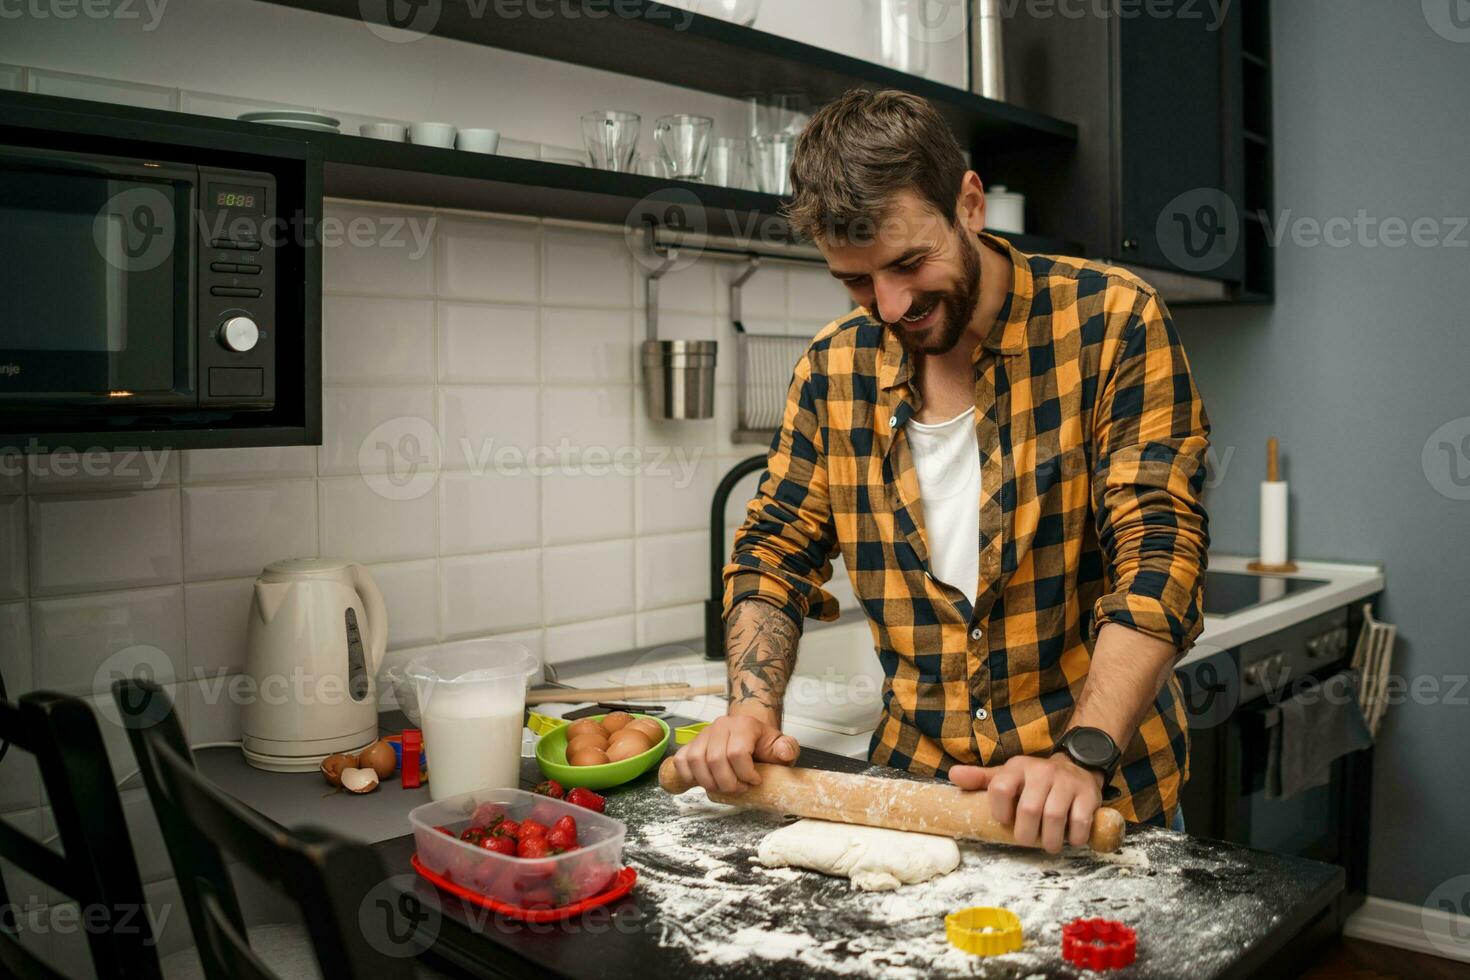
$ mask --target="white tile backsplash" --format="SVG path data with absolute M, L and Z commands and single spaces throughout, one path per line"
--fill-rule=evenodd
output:
M 389 647 L 396 649 L 432 643 L 437 638 L 438 614 L 438 568 L 436 560 L 425 560 L 371 565 L 369 571 L 382 592 L 389 612 L 388 619 Z
M 436 427 L 435 390 L 430 386 L 328 387 L 323 390 L 323 443 L 319 451 L 319 473 L 324 476 L 366 473 L 405 474 L 415 465 L 432 470 L 440 465 L 439 439 Z
M 542 503 L 542 543 L 546 545 L 563 545 L 589 541 L 631 537 L 634 533 L 634 516 L 635 476 L 610 472 L 598 475 L 572 473 L 547 475 L 541 479 Z
M 178 485 L 180 451 L 163 449 L 113 452 L 97 451 L 84 452 L 66 451 L 27 457 L 27 491 L 32 494 L 76 492 L 97 492 L 126 489 L 150 489 Z
M 26 570 L 27 538 L 26 499 L 21 496 L 0 498 L 0 599 L 11 599 L 24 597 L 27 593 Z
M 550 226 L 545 229 L 542 301 L 548 304 L 632 309 L 632 255 L 627 241 L 621 231 L 596 231 Z
M 544 388 L 540 391 L 543 445 L 558 453 L 565 447 L 582 459 L 592 452 L 607 466 L 620 450 L 632 447 L 632 387 L 585 386 L 581 387 L 556 386 Z
M 444 559 L 440 561 L 441 591 L 441 630 L 445 639 L 522 630 L 542 623 L 541 601 L 542 597 L 541 552 L 527 551 Z
M 71 593 L 162 584 L 180 581 L 179 491 L 175 488 L 145 491 L 29 497 L 30 583 L 32 595 Z
M 143 108 L 171 110 L 179 108 L 179 90 L 174 88 L 33 68 L 28 71 L 27 87 L 30 92 L 45 95 L 134 106 Z
M 545 632 L 545 661 L 552 664 L 559 664 L 609 653 L 631 649 L 636 643 L 635 617 L 630 614 L 604 619 L 550 627 Z
M 458 384 L 486 382 L 526 383 L 536 379 L 539 373 L 538 310 L 533 306 L 510 306 L 480 303 L 464 303 L 440 301 L 438 305 L 438 379 L 441 383 Z
M 434 334 L 435 326 L 434 302 L 430 300 L 330 295 L 323 298 L 323 380 L 325 384 L 431 383 L 435 376 Z
M 437 502 L 433 492 L 399 498 L 385 495 L 360 476 L 324 478 L 319 481 L 320 492 L 321 552 L 324 556 L 349 558 L 364 562 L 392 561 L 432 556 L 437 517 Z
M 256 575 L 269 562 L 287 558 L 318 555 L 318 513 L 316 480 L 295 480 L 264 483 L 190 486 L 183 489 L 183 511 L 184 575 L 188 581 Z
M 507 386 L 484 387 L 446 386 L 439 390 L 441 428 L 445 468 L 473 469 L 483 472 L 492 469 L 510 469 L 523 472 L 530 452 L 540 441 L 537 422 L 537 388 L 533 386 Z
M 186 661 L 184 599 L 181 585 L 93 594 L 82 596 L 35 600 L 31 607 L 36 686 L 72 694 L 107 694 L 114 680 L 146 670 L 157 683 L 171 683 L 184 676 Z
M 187 484 L 215 482 L 242 482 L 300 477 L 315 477 L 317 469 L 317 449 L 310 446 L 295 446 L 210 450 L 193 450 L 180 453 L 183 482 Z
M 605 617 L 634 611 L 636 594 L 633 587 L 634 553 L 632 542 L 625 540 L 574 546 L 543 549 L 542 580 L 545 623 L 556 624 Z
M 633 382 L 632 314 L 625 310 L 588 310 L 548 307 L 543 310 L 540 329 L 542 382 L 557 384 L 576 382 L 628 384 Z
M 372 206 L 348 202 L 329 202 L 325 211 L 323 227 L 323 280 L 326 291 L 397 297 L 431 297 L 434 293 L 434 256 L 433 233 L 440 220 L 432 213 L 414 209 Z
M 539 479 L 530 475 L 504 475 L 499 473 L 447 472 L 440 476 L 441 519 L 438 544 L 440 554 L 451 555 L 523 549 L 537 546 L 539 542 Z
M 247 626 L 252 604 L 254 576 L 186 584 L 184 588 L 185 623 L 189 678 L 211 677 L 244 670 Z
M 637 542 L 638 591 L 637 599 L 639 608 L 652 609 L 696 601 L 707 595 L 709 575 L 707 532 L 641 538 Z
M 539 294 L 541 228 L 537 223 L 484 218 L 454 217 L 439 220 L 438 245 L 441 253 L 438 284 L 440 298 L 530 304 L 537 303 Z

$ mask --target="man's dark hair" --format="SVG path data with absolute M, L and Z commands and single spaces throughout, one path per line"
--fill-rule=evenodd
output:
M 955 220 L 956 202 L 967 165 L 953 132 L 931 103 L 921 97 L 897 90 L 874 91 L 854 89 L 818 110 L 797 140 L 792 167 L 793 200 L 784 211 L 795 233 L 802 238 L 847 243 L 876 234 L 877 226 L 889 215 L 895 194 L 909 188 L 950 222 Z

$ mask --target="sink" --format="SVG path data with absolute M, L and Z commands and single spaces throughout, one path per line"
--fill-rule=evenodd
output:
M 874 647 L 871 629 L 865 622 L 806 629 L 799 644 L 796 669 L 786 690 L 784 715 L 786 719 L 814 728 L 849 735 L 871 732 L 876 726 L 882 711 L 882 687 L 885 676 Z

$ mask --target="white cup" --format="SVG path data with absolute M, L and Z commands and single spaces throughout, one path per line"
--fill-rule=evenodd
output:
M 404 142 L 407 136 L 407 130 L 405 126 L 393 123 L 379 122 L 375 123 L 365 123 L 360 126 L 360 136 L 394 142 Z
M 414 144 L 444 148 L 453 148 L 455 144 L 456 129 L 452 124 L 433 122 L 417 122 L 410 127 L 411 140 Z
M 467 128 L 459 131 L 456 140 L 456 147 L 463 151 L 488 154 L 496 154 L 500 141 L 500 134 L 498 130 L 483 128 Z
M 1006 185 L 992 185 L 986 189 L 986 224 L 991 230 L 1018 234 L 1025 232 L 1024 213 L 1025 197 L 1022 193 L 1008 191 Z

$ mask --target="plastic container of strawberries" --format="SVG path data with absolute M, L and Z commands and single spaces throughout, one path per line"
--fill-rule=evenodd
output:
M 457 885 L 501 903 L 527 909 L 556 908 L 580 902 L 607 890 L 623 867 L 623 848 L 627 828 L 621 821 L 563 801 L 515 789 L 487 789 L 421 805 L 410 812 L 418 861 L 427 869 Z M 511 857 L 459 840 L 459 834 L 470 826 L 477 812 L 481 815 L 499 813 L 518 822 L 533 819 L 549 827 L 566 814 L 572 816 L 577 826 L 578 847 L 563 853 L 534 858 Z M 454 836 L 444 833 L 439 826 L 452 831 Z

